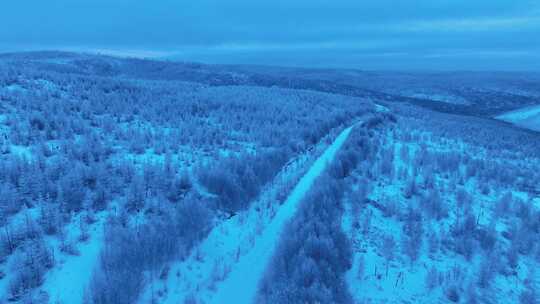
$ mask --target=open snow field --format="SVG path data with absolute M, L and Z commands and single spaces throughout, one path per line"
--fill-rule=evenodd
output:
M 497 119 L 508 122 L 521 127 L 537 131 L 540 131 L 540 106 L 531 106 L 512 111 L 499 115 L 495 118 Z

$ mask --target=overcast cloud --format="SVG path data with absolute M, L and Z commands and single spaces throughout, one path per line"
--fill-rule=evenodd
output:
M 59 49 L 97 51 L 120 55 L 170 58 L 220 63 L 244 63 L 311 66 L 345 67 L 365 69 L 385 69 L 540 70 L 540 1 L 502 0 L 483 1 L 459 0 L 308 0 L 227 0 L 197 0 L 191 1 L 153 0 L 19 0 L 4 2 L 0 11 L 0 50 L 7 51 L 18 50 Z

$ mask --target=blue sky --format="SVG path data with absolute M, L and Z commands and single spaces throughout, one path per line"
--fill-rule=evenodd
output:
M 396 70 L 418 69 L 441 70 L 540 70 L 540 1 L 518 0 L 331 0 L 201 0 L 191 1 L 153 0 L 16 0 L 3 2 L 0 14 L 0 51 L 48 49 L 95 51 L 120 55 L 172 58 L 217 63 L 241 63 Z

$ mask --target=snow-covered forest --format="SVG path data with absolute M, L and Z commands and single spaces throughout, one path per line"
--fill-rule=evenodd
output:
M 455 81 L 456 74 L 407 76 L 318 70 L 206 65 L 58 52 L 0 54 L 0 303 L 319 303 L 539 303 L 540 290 L 540 133 L 492 118 L 540 103 L 540 86 L 511 74 L 475 75 Z M 540 123 L 530 116 L 527 126 Z

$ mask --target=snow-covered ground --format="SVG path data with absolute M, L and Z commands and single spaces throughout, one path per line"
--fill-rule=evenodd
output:
M 531 285 L 540 283 L 540 278 L 535 271 L 537 263 L 530 256 L 521 256 L 514 272 L 500 271 L 494 275 L 490 287 L 478 287 L 478 276 L 483 270 L 486 257 L 479 247 L 469 259 L 455 252 L 446 244 L 461 214 L 455 194 L 458 188 L 464 189 L 471 195 L 472 211 L 476 216 L 476 225 L 481 229 L 492 227 L 497 234 L 504 234 L 511 226 L 515 218 L 496 218 L 493 211 L 504 191 L 511 191 L 513 197 L 538 207 L 540 198 L 535 198 L 526 193 L 512 189 L 494 189 L 490 194 L 481 193 L 478 189 L 482 183 L 475 178 L 467 178 L 462 185 L 458 185 L 454 179 L 435 171 L 430 174 L 439 189 L 442 202 L 448 208 L 446 217 L 436 220 L 424 216 L 423 225 L 424 240 L 419 244 L 419 256 L 414 262 L 402 252 L 404 230 L 406 211 L 409 206 L 422 210 L 421 197 L 427 194 L 421 189 L 418 197 L 406 198 L 403 193 L 406 186 L 406 181 L 400 172 L 418 173 L 412 163 L 401 158 L 400 153 L 395 153 L 393 164 L 396 176 L 390 179 L 378 174 L 369 184 L 367 196 L 369 203 L 359 203 L 354 195 L 359 187 L 359 183 L 353 183 L 350 197 L 345 200 L 345 211 L 342 220 L 342 228 L 351 240 L 354 254 L 353 265 L 346 275 L 349 289 L 356 303 L 448 303 L 452 301 L 469 303 L 475 299 L 479 303 L 501 303 L 500 298 L 508 299 L 503 303 L 517 303 L 521 294 L 526 288 L 524 282 L 532 281 Z M 477 157 L 500 161 L 479 148 L 464 143 L 432 138 L 424 143 L 432 153 L 443 153 L 455 151 L 467 151 Z M 407 145 L 412 160 L 420 151 L 418 144 L 401 142 L 391 137 L 384 140 L 386 147 L 397 152 Z M 499 250 L 505 252 L 509 242 L 499 235 L 497 241 Z M 359 182 L 364 173 L 357 170 L 354 174 Z M 502 266 L 508 257 L 504 254 L 498 258 Z M 376 168 L 378 164 L 374 162 L 369 165 Z M 463 164 L 458 171 L 466 171 Z
M 527 107 L 512 111 L 496 116 L 496 120 L 497 119 L 511 123 L 521 127 L 526 128 L 537 131 L 540 131 L 540 105 L 536 105 L 538 106 L 533 106 Z
M 450 104 L 469 105 L 470 101 L 461 96 L 460 96 L 442 91 L 431 90 L 425 89 L 421 89 L 417 90 L 412 90 L 404 92 L 403 93 L 404 96 L 415 98 L 430 100 L 448 103 Z
M 315 180 L 325 169 L 347 138 L 352 128 L 350 127 L 341 132 L 335 140 L 313 164 L 290 193 L 281 206 L 275 192 L 291 181 L 291 174 L 299 170 L 299 163 L 291 167 L 267 191 L 261 195 L 261 199 L 253 204 L 252 208 L 234 217 L 219 224 L 185 261 L 175 263 L 171 266 L 168 277 L 164 280 L 151 282 L 139 302 L 146 303 L 156 298 L 158 303 L 177 303 L 187 299 L 194 298 L 209 303 L 250 303 L 256 294 L 259 282 L 272 255 L 284 226 L 292 217 L 296 211 L 298 205 Z
M 297 185 L 279 210 L 274 218 L 256 241 L 252 249 L 244 256 L 240 258 L 239 262 L 232 266 L 232 271 L 220 285 L 211 303 L 251 303 L 256 293 L 258 284 L 270 259 L 271 258 L 284 226 L 295 213 L 300 202 L 316 179 L 333 159 L 336 153 L 346 140 L 352 128 L 351 126 L 343 131 L 334 142 L 314 164 Z
M 73 251 L 69 253 L 60 251 L 61 243 L 57 236 L 45 236 L 45 242 L 53 251 L 53 255 L 55 263 L 52 269 L 46 272 L 43 285 L 33 293 L 35 297 L 41 295 L 49 299 L 49 303 L 67 304 L 76 303 L 83 303 L 83 297 L 101 249 L 103 230 L 103 225 L 105 221 L 106 212 L 102 212 L 95 217 L 96 222 L 87 225 L 87 240 L 80 240 L 82 232 L 81 227 L 81 221 L 85 221 L 81 213 L 69 223 L 65 228 L 65 242 L 72 244 Z M 10 227 L 21 227 L 27 221 L 26 217 L 30 218 L 32 222 L 36 221 L 39 215 L 39 211 L 36 207 L 31 209 L 24 209 L 13 216 L 10 220 Z M 8 295 L 9 282 L 12 278 L 10 269 L 17 266 L 14 258 L 10 257 L 5 263 L 7 272 L 5 277 L 0 280 L 0 304 Z
M 64 304 L 79 303 L 83 303 L 86 288 L 88 287 L 93 270 L 97 263 L 103 240 L 103 225 L 105 221 L 105 213 L 101 213 L 97 219 L 97 222 L 91 225 L 88 232 L 89 236 L 88 240 L 77 245 L 77 250 L 80 255 L 70 255 L 58 253 L 59 257 L 57 264 L 53 269 L 46 274 L 45 281 L 40 289 L 48 294 L 50 303 Z M 80 229 L 76 223 L 72 223 L 69 228 L 71 232 L 75 231 L 80 233 Z
M 255 299 L 260 283 L 284 234 L 283 230 L 294 219 L 303 197 L 322 183 L 320 175 L 342 147 L 352 131 L 337 124 L 372 110 L 369 100 L 315 92 L 320 86 L 305 90 L 283 89 L 279 85 L 273 87 L 206 85 L 206 81 L 214 82 L 210 69 L 201 84 L 151 80 L 140 67 L 141 79 L 129 72 L 119 79 L 87 75 L 100 68 L 100 60 L 80 61 L 80 67 L 65 59 L 50 59 L 71 65 L 48 76 L 46 68 L 12 66 L 18 72 L 0 84 L 0 251 L 0 303 L 90 303 L 96 277 L 104 279 L 108 294 L 127 293 L 126 285 L 112 285 L 109 276 L 99 276 L 102 248 L 121 248 L 118 260 L 143 247 L 141 237 L 127 244 L 106 243 L 110 215 L 115 214 L 127 223 L 166 219 L 162 214 L 178 210 L 185 191 L 168 196 L 176 177 L 190 176 L 195 201 L 213 206 L 222 196 L 206 188 L 200 173 L 217 165 L 216 176 L 235 180 L 224 173 L 232 168 L 222 164 L 226 156 L 249 156 L 268 151 L 303 151 L 284 166 L 272 166 L 272 176 L 282 167 L 273 180 L 257 182 L 257 196 L 251 195 L 248 209 L 231 214 L 212 209 L 212 229 L 205 230 L 188 251 L 172 249 L 163 263 L 141 268 L 137 274 L 138 283 L 127 303 L 250 303 Z M 528 212 L 540 207 L 537 149 L 517 149 L 535 140 L 520 140 L 504 146 L 495 140 L 506 126 L 484 137 L 484 126 L 464 119 L 464 127 L 473 127 L 457 137 L 444 137 L 452 133 L 449 125 L 435 126 L 432 111 L 416 113 L 413 106 L 392 103 L 384 93 L 388 108 L 375 103 L 375 110 L 395 119 L 397 127 L 375 127 L 367 131 L 374 144 L 367 161 L 346 179 L 343 206 L 342 229 L 351 241 L 355 259 L 345 277 L 351 294 L 357 303 L 428 303 L 471 302 L 468 293 L 481 294 L 480 303 L 517 302 L 525 289 L 540 285 L 537 272 L 540 250 L 526 254 L 510 250 L 523 247 L 524 231 L 538 238 L 537 213 L 525 222 Z M 455 90 L 431 82 L 400 89 L 399 94 L 431 101 L 490 108 L 494 105 L 471 104 L 473 95 L 484 93 L 491 102 L 499 106 L 497 92 L 524 96 L 528 105 L 539 94 L 520 87 Z M 540 132 L 540 104 L 502 114 L 495 118 Z M 465 212 L 474 215 L 474 253 L 468 257 L 456 249 L 464 238 L 457 229 Z M 421 239 L 417 258 L 410 255 L 409 210 L 421 213 Z M 501 260 L 488 286 L 478 286 L 478 275 L 493 257 Z M 447 210 L 445 216 L 432 216 L 425 207 L 434 189 Z M 494 207 L 507 192 L 513 197 L 511 211 L 494 216 Z M 147 252 L 121 272 L 120 283 L 134 276 L 133 265 L 148 260 Z M 495 250 L 483 248 L 479 242 L 484 232 L 496 235 Z M 362 183 L 368 184 L 367 201 L 354 200 Z M 466 210 L 456 202 L 458 190 L 470 196 Z M 475 143 L 474 138 L 492 138 L 496 148 Z M 227 75 L 254 82 L 248 74 L 231 72 Z M 108 200 L 103 208 L 89 205 L 95 198 Z M 411 180 L 417 182 L 414 195 L 405 194 Z M 85 212 L 98 212 L 94 221 L 83 218 Z M 158 232 L 153 239 L 166 236 L 176 229 Z M 137 213 L 126 203 L 137 198 Z M 34 267 L 34 252 L 39 255 L 41 267 Z M 23 282 L 29 274 L 38 278 L 34 283 Z M 384 173 L 383 162 L 390 162 L 391 173 Z M 59 212 L 43 213 L 42 205 Z M 311 146 L 332 127 L 331 132 L 318 143 Z M 12 208 L 13 202 L 21 202 L 22 209 Z M 422 123 L 408 125 L 416 116 Z M 501 141 L 507 143 L 514 138 L 505 135 Z M 144 188 L 146 202 L 138 201 Z M 51 252 L 53 263 L 45 259 Z

